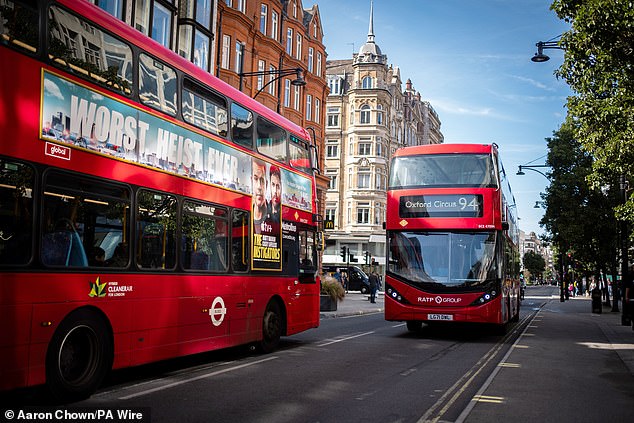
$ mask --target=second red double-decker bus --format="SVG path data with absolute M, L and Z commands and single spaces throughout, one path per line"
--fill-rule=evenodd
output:
M 386 224 L 388 243 L 386 282 L 385 319 L 391 321 L 405 321 L 409 330 L 418 330 L 424 322 L 474 322 L 495 324 L 503 328 L 510 321 L 518 320 L 520 308 L 518 234 L 515 213 L 515 203 L 495 145 L 461 144 L 441 144 L 410 147 L 397 150 L 392 160 L 387 199 L 387 215 Z

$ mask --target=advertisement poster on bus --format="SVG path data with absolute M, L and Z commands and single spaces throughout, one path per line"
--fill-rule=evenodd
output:
M 132 162 L 250 194 L 251 156 L 217 141 L 106 96 L 48 72 L 43 71 L 43 99 L 41 115 L 42 137 Z

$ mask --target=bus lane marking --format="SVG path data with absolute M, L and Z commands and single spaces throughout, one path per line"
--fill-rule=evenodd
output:
M 277 356 L 272 356 L 264 359 L 242 364 L 195 377 L 184 379 L 165 385 L 124 396 L 118 398 L 121 400 L 125 400 L 147 395 L 160 391 L 173 388 L 182 385 L 204 379 L 216 376 L 248 367 L 280 358 Z
M 478 362 L 453 384 L 439 399 L 436 403 L 432 405 L 422 417 L 416 423 L 438 422 L 441 418 L 467 389 L 472 384 L 475 379 L 499 353 L 502 348 L 506 345 L 505 343 L 508 338 L 518 330 L 516 328 L 514 331 L 506 335 L 483 356 L 478 361 Z M 516 327 L 520 328 L 524 326 L 526 321 L 535 315 L 524 318 Z M 500 370 L 500 366 L 494 366 L 493 376 Z M 504 362 L 510 353 L 508 352 L 500 362 Z M 481 388 L 477 393 L 479 396 L 485 390 Z M 468 410 L 474 407 L 468 407 L 462 412 L 461 416 Z M 519 340 L 527 328 L 518 336 Z M 508 351 L 513 351 L 513 346 L 510 346 Z M 455 423 L 463 421 L 459 418 Z M 437 408 L 441 409 L 436 413 Z M 492 376 L 488 377 L 492 380 Z M 472 398 L 472 403 L 475 403 Z
M 321 344 L 317 345 L 318 347 L 322 347 L 349 340 L 363 336 L 364 336 L 375 333 L 375 331 L 370 331 L 368 332 L 362 333 L 354 335 L 346 336 Z

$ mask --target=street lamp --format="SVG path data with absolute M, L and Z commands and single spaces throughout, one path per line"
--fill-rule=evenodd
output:
M 562 36 L 560 35 L 553 39 L 546 41 L 540 41 L 536 43 L 537 49 L 537 53 L 530 59 L 534 62 L 539 63 L 549 61 L 550 57 L 542 52 L 545 49 L 558 49 L 562 50 L 564 49 L 559 43 L 559 38 Z
M 277 80 L 283 77 L 292 75 L 296 75 L 296 78 L 289 83 L 295 86 L 305 86 L 306 82 L 303 76 L 303 68 L 289 68 L 287 69 L 283 69 L 266 71 L 248 72 L 243 72 L 238 74 L 240 78 L 239 83 L 239 88 L 242 92 L 243 84 L 243 78 L 247 76 L 256 76 L 277 75 L 276 77 L 270 80 L 259 89 L 253 97 L 254 99 L 267 87 L 272 83 Z M 279 98 L 279 91 L 278 96 Z M 279 103 L 278 106 L 279 109 Z
M 626 290 L 625 286 L 629 286 L 629 279 L 631 276 L 628 270 L 629 259 L 628 254 L 628 240 L 627 223 L 625 219 L 620 220 L 621 250 L 621 297 L 623 302 L 622 305 L 623 312 L 621 321 L 622 325 L 631 325 L 631 316 L 628 316 L 627 307 Z M 620 175 L 619 185 L 622 203 L 627 204 L 627 199 L 628 181 L 626 180 L 625 173 Z M 613 301 L 615 305 L 612 311 L 619 311 L 618 308 L 617 301 Z
M 559 261 L 559 267 L 560 289 L 560 301 L 563 302 L 565 301 L 564 273 L 564 255 L 560 250 Z M 519 165 L 517 175 L 523 176 L 525 174 L 524 170 L 530 170 L 536 172 L 540 174 L 550 181 L 550 177 L 543 172 L 535 168 L 540 168 L 551 167 L 547 165 Z M 535 202 L 534 208 L 541 208 L 539 200 Z
M 519 165 L 518 171 L 516 174 L 521 176 L 525 175 L 524 169 L 530 170 L 536 172 L 540 174 L 549 180 L 551 179 L 544 173 L 543 172 L 536 169 L 534 168 L 538 168 L 551 167 L 547 165 Z

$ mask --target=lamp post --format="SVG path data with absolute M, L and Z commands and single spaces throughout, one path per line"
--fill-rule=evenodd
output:
M 548 49 L 558 49 L 563 50 L 564 48 L 559 45 L 559 38 L 562 36 L 560 35 L 548 41 L 540 41 L 536 43 L 537 53 L 530 59 L 534 62 L 540 63 L 548 61 L 550 58 L 549 56 L 543 53 L 543 50 Z
M 536 172 L 540 174 L 549 180 L 551 180 L 550 179 L 546 174 L 541 171 L 540 171 L 535 168 L 542 168 L 551 167 L 547 165 L 519 165 L 518 170 L 516 174 L 521 176 L 525 175 L 524 169 L 529 170 Z
M 627 222 L 623 218 L 620 222 L 621 246 L 621 297 L 623 302 L 622 305 L 622 317 L 621 319 L 622 325 L 630 325 L 632 316 L 628 315 L 626 293 L 626 288 L 630 283 L 629 279 L 631 276 L 628 270 L 629 259 L 628 254 L 628 241 Z M 620 175 L 619 185 L 622 203 L 626 205 L 627 199 L 627 193 L 628 183 L 625 177 L 625 173 Z M 612 311 L 618 312 L 618 305 Z
M 243 85 L 243 79 L 244 77 L 276 75 L 276 77 L 271 79 L 259 89 L 253 97 L 254 99 L 267 87 L 274 82 L 286 76 L 296 75 L 296 78 L 291 81 L 291 85 L 298 86 L 305 86 L 306 82 L 303 76 L 303 68 L 286 68 L 288 69 L 271 70 L 267 71 L 245 72 L 239 73 L 239 90 L 242 91 Z M 277 105 L 277 112 L 280 113 L 280 91 L 278 88 L 277 96 L 278 100 Z
M 565 301 L 564 272 L 565 268 L 563 263 L 565 255 L 560 250 L 559 259 L 559 274 L 560 296 L 560 301 L 563 302 Z M 518 170 L 516 174 L 521 176 L 525 175 L 524 170 L 530 170 L 536 172 L 540 174 L 550 181 L 550 177 L 543 172 L 537 169 L 540 168 L 546 168 L 551 166 L 545 165 L 519 165 Z M 541 208 L 539 201 L 536 201 L 534 208 Z

